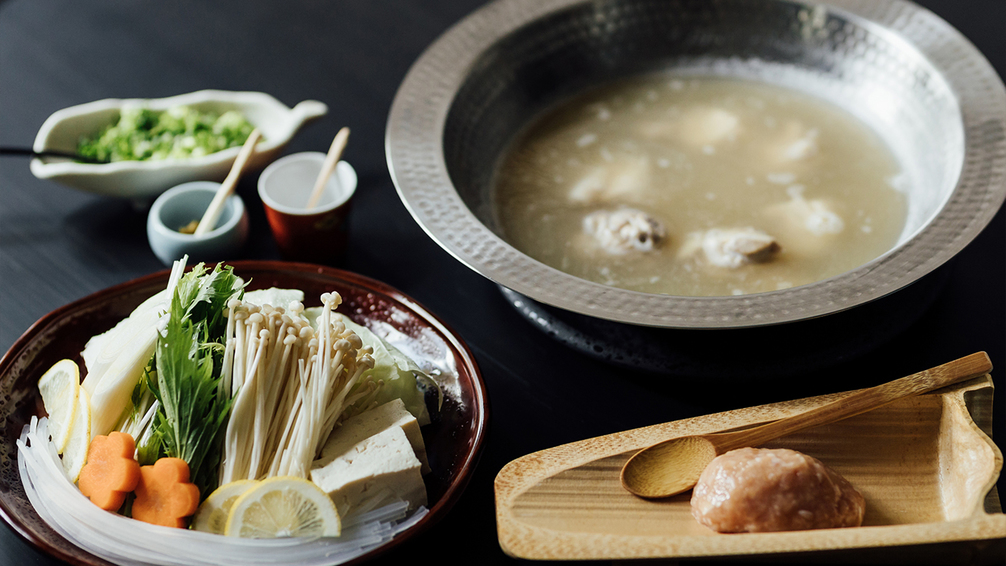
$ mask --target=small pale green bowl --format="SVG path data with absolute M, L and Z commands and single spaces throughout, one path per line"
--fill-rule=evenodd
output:
M 175 186 L 162 194 L 154 201 L 148 214 L 147 231 L 149 243 L 154 253 L 164 264 L 169 265 L 187 254 L 191 262 L 215 262 L 232 259 L 244 244 L 248 235 L 249 223 L 247 211 L 241 198 L 235 194 L 228 198 L 215 228 L 206 234 L 198 236 L 182 233 L 178 230 L 194 220 L 198 221 L 209 205 L 221 183 L 207 181 L 194 181 Z

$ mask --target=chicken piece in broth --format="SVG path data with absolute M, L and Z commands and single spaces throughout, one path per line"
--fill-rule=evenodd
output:
M 826 253 L 845 229 L 845 222 L 837 210 L 838 206 L 827 199 L 807 199 L 803 196 L 804 188 L 800 185 L 793 185 L 786 191 L 791 198 L 784 202 L 771 205 L 765 208 L 764 216 L 772 222 L 781 238 L 786 242 L 788 250 L 803 255 L 811 256 Z
M 798 121 L 790 120 L 783 125 L 780 132 L 765 146 L 767 162 L 781 164 L 790 164 L 808 160 L 818 154 L 819 150 L 818 141 L 819 132 L 817 128 L 810 128 Z
M 623 208 L 613 211 L 597 211 L 587 215 L 583 221 L 583 230 L 589 241 L 588 248 L 597 248 L 611 255 L 622 255 L 633 252 L 648 252 L 653 250 L 663 242 L 666 237 L 666 230 L 660 221 L 639 210 L 628 208 Z
M 648 158 L 644 156 L 622 156 L 616 159 L 612 157 L 610 161 L 606 160 L 603 164 L 593 168 L 573 185 L 568 194 L 570 201 L 579 204 L 590 204 L 620 202 L 645 202 L 648 190 L 652 187 L 651 166 Z
M 751 263 L 764 263 L 772 260 L 781 248 L 773 237 L 757 229 L 746 227 L 747 228 L 711 229 L 706 231 L 690 233 L 678 253 L 680 258 L 695 258 L 700 256 L 705 263 L 712 266 L 735 269 Z
M 700 105 L 688 108 L 678 115 L 666 120 L 647 123 L 640 128 L 641 135 L 645 138 L 684 142 L 691 146 L 701 148 L 708 153 L 711 147 L 723 142 L 735 141 L 742 130 L 740 120 L 737 115 L 723 108 Z

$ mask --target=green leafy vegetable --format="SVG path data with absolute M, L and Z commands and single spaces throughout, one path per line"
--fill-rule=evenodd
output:
M 227 302 L 233 297 L 240 298 L 243 284 L 239 278 L 233 274 L 233 268 L 216 266 L 212 272 L 207 273 L 206 267 L 202 263 L 195 265 L 189 273 L 182 277 L 176 288 L 176 294 L 171 306 L 171 318 L 176 318 L 176 306 L 181 308 L 180 317 L 202 324 L 207 330 L 207 342 L 213 342 L 221 345 L 226 333 L 227 320 L 225 315 Z
M 145 380 L 158 404 L 149 441 L 140 447 L 141 455 L 149 459 L 152 454 L 181 458 L 189 464 L 191 480 L 205 497 L 215 486 L 220 455 L 221 432 L 227 420 L 232 400 L 218 394 L 223 346 L 221 342 L 227 327 L 223 312 L 226 301 L 241 294 L 242 284 L 229 266 L 222 269 L 219 265 L 208 275 L 202 263 L 181 278 L 172 297 L 167 324 L 157 341 L 154 366 L 157 370 Z
M 195 157 L 242 145 L 253 130 L 253 126 L 237 111 L 228 111 L 221 114 L 200 111 L 184 106 L 177 106 L 164 111 L 154 111 L 141 106 L 122 107 L 119 119 L 116 123 L 107 127 L 92 138 L 83 139 L 78 146 L 78 154 L 105 161 L 152 160 Z

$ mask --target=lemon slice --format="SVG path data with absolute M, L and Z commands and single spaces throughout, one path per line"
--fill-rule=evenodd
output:
M 237 499 L 258 483 L 254 480 L 237 480 L 219 487 L 211 493 L 199 507 L 193 519 L 192 524 L 192 529 L 220 535 L 224 534 L 230 510 Z
M 263 480 L 236 500 L 231 508 L 225 530 L 225 535 L 248 538 L 309 537 L 330 536 L 340 536 L 341 523 L 336 507 L 328 495 L 312 482 L 302 478 L 281 476 Z
M 39 379 L 38 386 L 48 418 L 48 432 L 54 443 L 58 453 L 62 453 L 66 447 L 70 437 L 70 431 L 78 405 L 79 377 L 79 368 L 73 360 L 63 359 L 56 363 Z
M 74 414 L 74 419 L 70 429 L 69 439 L 62 454 L 62 464 L 67 477 L 72 483 L 76 483 L 86 460 L 91 438 L 91 410 L 88 393 L 81 387 L 77 397 L 77 408 Z

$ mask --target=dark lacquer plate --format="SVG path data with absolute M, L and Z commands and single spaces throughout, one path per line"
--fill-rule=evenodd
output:
M 442 321 L 408 296 L 380 282 L 353 273 L 316 265 L 263 261 L 238 261 L 227 263 L 249 284 L 247 290 L 275 287 L 303 289 L 306 307 L 319 306 L 322 292 L 338 291 L 345 301 L 337 310 L 408 350 L 438 368 L 448 369 L 440 378 L 446 394 L 440 417 L 422 429 L 432 471 L 425 476 L 430 512 L 390 542 L 350 562 L 362 562 L 424 531 L 446 514 L 461 495 L 472 474 L 485 438 L 488 418 L 484 384 L 470 349 Z M 5 522 L 27 541 L 52 556 L 74 564 L 109 566 L 109 562 L 83 551 L 56 533 L 38 516 L 25 495 L 18 472 L 16 440 L 33 415 L 45 415 L 37 387 L 38 378 L 55 362 L 64 358 L 74 359 L 84 372 L 80 353 L 89 337 L 108 330 L 144 300 L 166 286 L 169 271 L 163 271 L 100 291 L 56 310 L 34 323 L 0 360 L 0 416 L 4 427 L 0 448 L 0 513 Z

